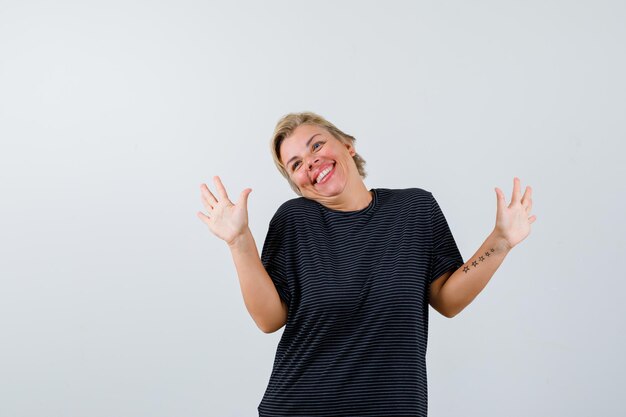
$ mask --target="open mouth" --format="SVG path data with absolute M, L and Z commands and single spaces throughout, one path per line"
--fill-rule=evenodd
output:
M 319 183 L 324 183 L 334 172 L 334 168 L 335 170 L 336 163 L 334 163 L 328 167 L 322 171 L 321 170 L 320 174 L 325 173 L 323 177 L 320 179 Z M 319 174 L 315 179 L 313 183 L 314 185 L 318 184 L 318 178 L 320 178 Z

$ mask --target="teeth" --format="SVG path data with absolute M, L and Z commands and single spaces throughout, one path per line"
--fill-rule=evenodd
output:
M 316 180 L 316 183 L 318 183 L 332 170 L 333 166 L 330 166 L 321 172 L 318 176 Z

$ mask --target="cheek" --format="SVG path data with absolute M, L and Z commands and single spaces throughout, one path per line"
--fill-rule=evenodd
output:
M 300 178 L 301 183 L 309 184 L 310 182 L 310 180 L 307 174 L 305 173 L 303 173 Z
M 300 184 L 306 181 L 307 183 L 308 181 L 308 179 L 305 174 L 303 174 L 301 170 L 297 170 L 299 171 L 293 174 L 292 175 L 292 181 L 296 183 L 296 184 Z

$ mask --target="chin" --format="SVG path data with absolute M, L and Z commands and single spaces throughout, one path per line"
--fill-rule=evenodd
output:
M 345 189 L 345 184 L 342 186 L 337 186 L 325 188 L 324 190 L 319 190 L 315 189 L 311 190 L 307 190 L 309 194 L 313 195 L 317 195 L 327 197 L 335 196 L 341 194 Z

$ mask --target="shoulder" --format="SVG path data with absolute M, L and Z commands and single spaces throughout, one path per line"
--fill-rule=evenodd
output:
M 303 197 L 298 197 L 286 201 L 281 204 L 276 211 L 270 221 L 271 226 L 272 225 L 284 227 L 294 223 L 293 219 L 299 218 L 311 212 L 313 208 L 313 202 Z
M 280 217 L 291 216 L 299 213 L 305 210 L 310 210 L 311 206 L 312 206 L 311 201 L 303 197 L 298 197 L 286 201 L 281 204 L 278 208 L 274 216 L 275 217 Z
M 396 189 L 381 188 L 376 190 L 379 200 L 379 207 L 378 216 L 387 219 L 392 218 L 402 223 L 409 221 L 421 221 L 429 217 L 431 210 L 431 205 L 432 196 L 430 192 L 424 189 L 415 187 L 410 188 Z
M 415 187 L 410 187 L 412 188 L 396 189 L 379 188 L 377 191 L 382 198 L 389 201 L 404 203 L 418 204 L 418 205 L 430 203 L 433 198 L 431 192 L 421 188 Z

